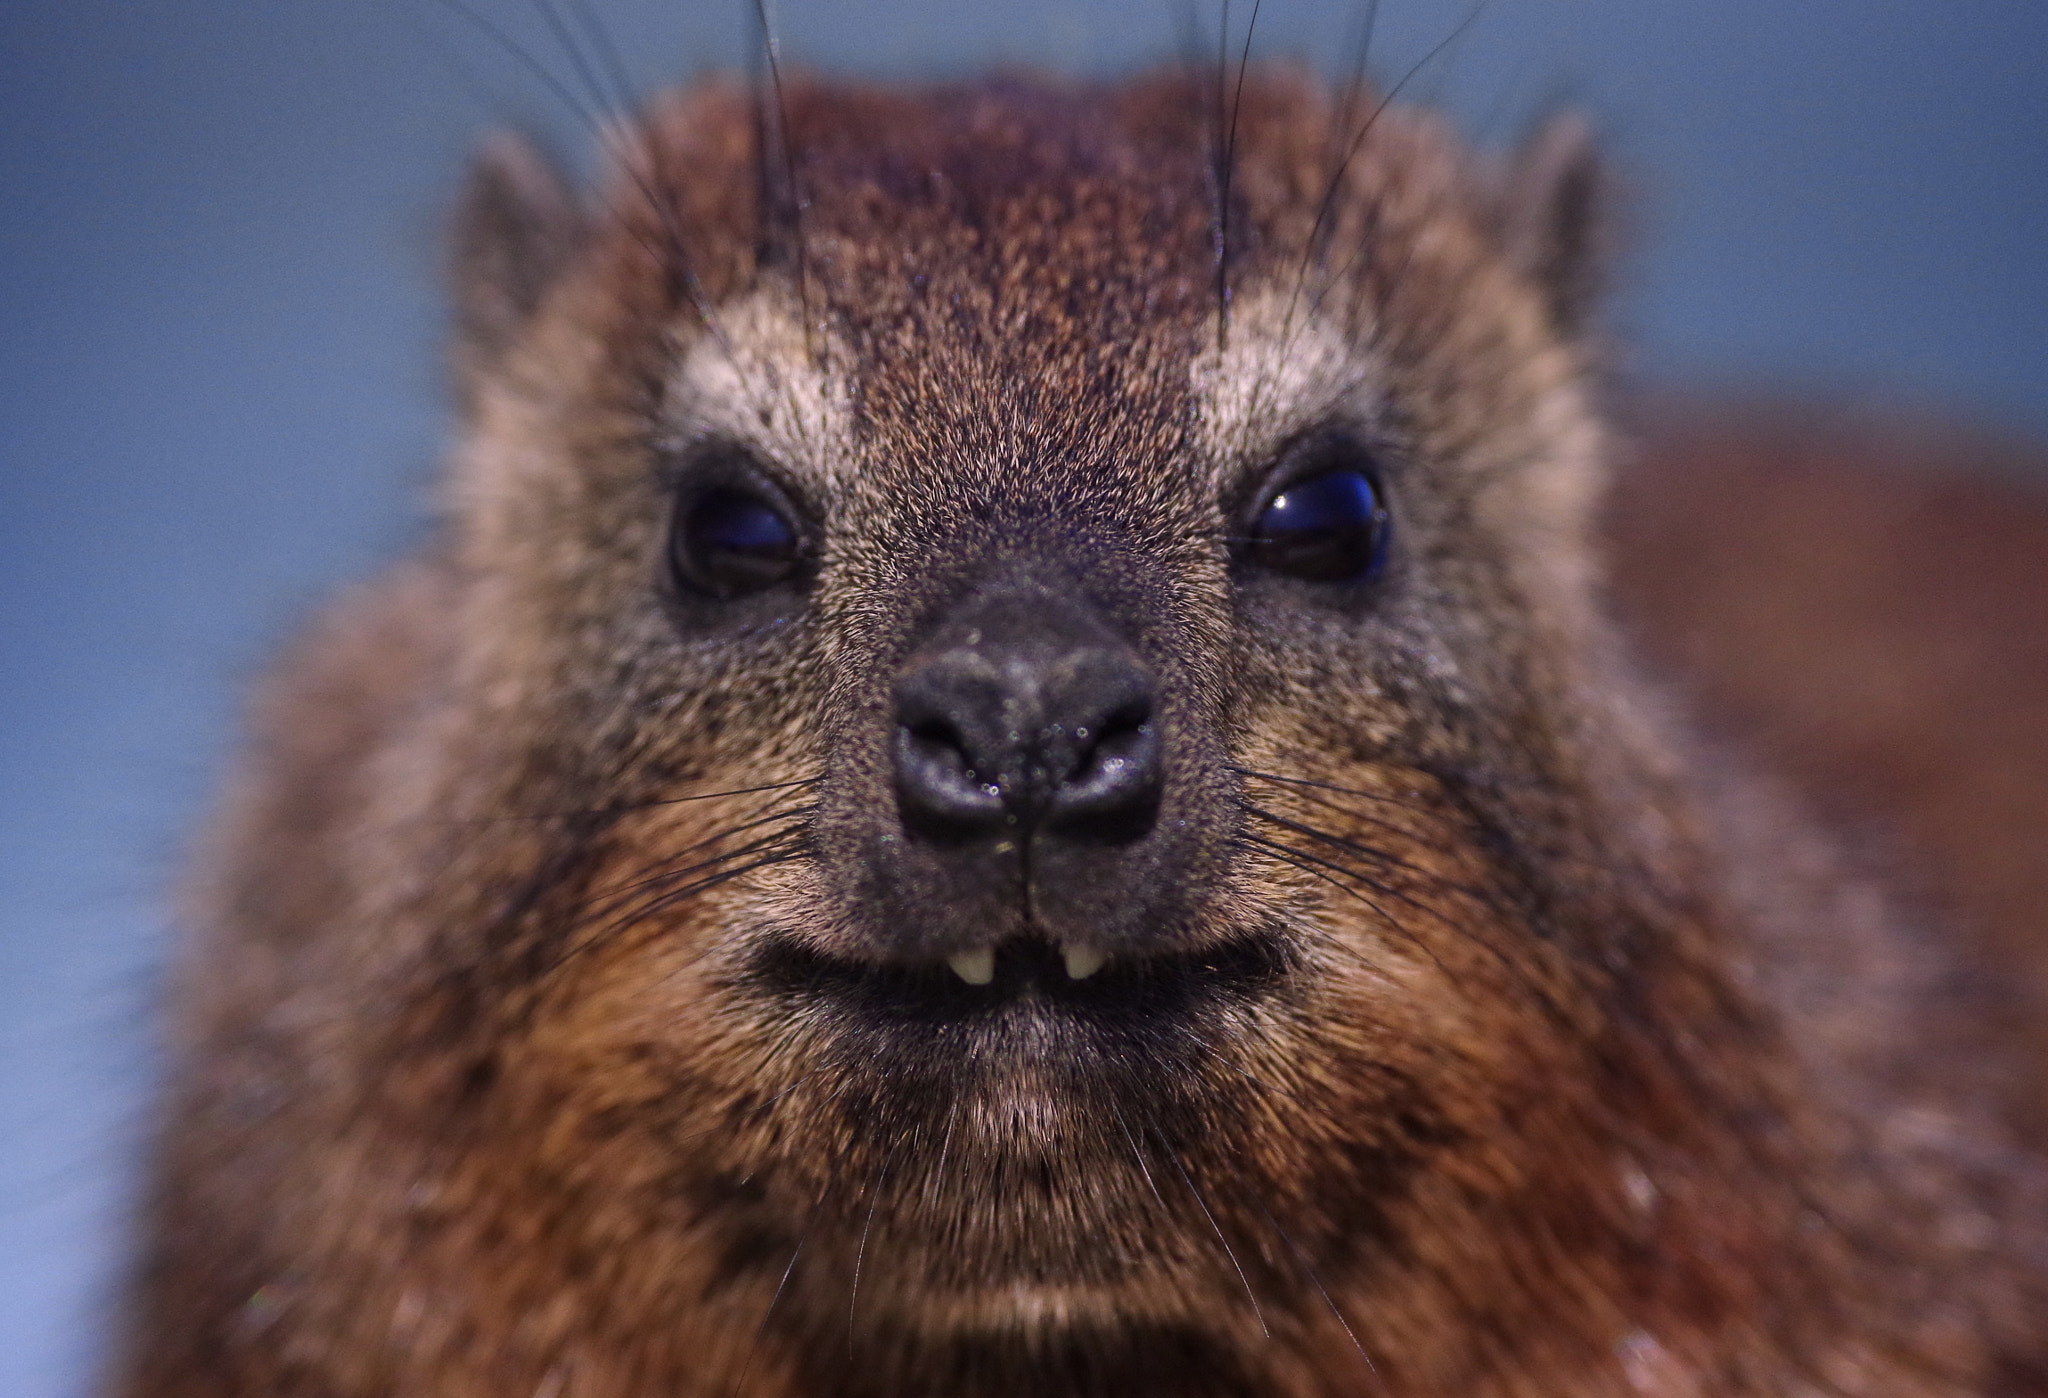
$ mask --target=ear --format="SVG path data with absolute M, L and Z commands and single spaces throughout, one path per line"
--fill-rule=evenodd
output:
M 1511 157 L 1498 190 L 1496 212 L 1503 251 L 1545 294 L 1554 324 L 1566 337 L 1581 337 L 1605 287 L 1610 239 L 1608 216 L 1610 179 L 1587 120 L 1575 113 L 1549 117 Z
M 526 140 L 502 133 L 488 142 L 473 164 L 453 220 L 450 246 L 454 321 L 453 362 L 463 401 L 473 401 L 477 387 L 498 365 L 582 243 L 586 220 L 568 183 L 553 164 Z

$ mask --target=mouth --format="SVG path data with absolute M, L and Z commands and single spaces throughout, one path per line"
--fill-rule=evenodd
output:
M 1232 1067 L 1239 1046 L 1297 966 L 1279 932 L 1248 931 L 1195 949 L 1107 958 L 1077 977 L 1059 945 L 1030 931 L 993 946 L 984 976 L 967 977 L 944 960 L 881 962 L 831 956 L 787 933 L 762 939 L 733 987 L 773 1005 L 786 1035 L 806 1041 L 811 1070 L 796 1093 L 772 1104 L 787 1142 L 826 1141 L 835 1164 L 814 1185 L 808 1173 L 791 1194 L 836 1199 L 847 1181 L 865 1181 L 844 1208 L 809 1215 L 814 1257 L 837 1256 L 849 1275 L 867 1249 L 893 1259 L 895 1288 L 916 1298 L 919 1333 L 931 1330 L 934 1305 L 969 1332 L 1049 1326 L 1048 1334 L 1098 1315 L 1144 1312 L 1147 1282 L 1202 1263 L 1208 1245 L 1165 1201 L 1215 1175 L 1214 1151 L 1238 1129 L 1259 1087 Z
M 1036 934 L 1015 935 L 999 944 L 928 962 L 879 962 L 835 957 L 791 936 L 770 937 L 752 956 L 747 976 L 757 988 L 781 999 L 877 1028 L 977 1026 L 996 1036 L 1007 1027 L 1066 1026 L 1092 1037 L 1118 1039 L 1156 1025 L 1205 1017 L 1207 1013 L 1248 1006 L 1264 998 L 1294 969 L 1294 959 L 1276 934 L 1251 930 L 1193 949 L 1117 957 L 1089 947 L 1060 947 Z

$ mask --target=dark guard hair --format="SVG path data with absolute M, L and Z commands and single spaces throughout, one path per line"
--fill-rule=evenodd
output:
M 1575 127 L 1553 126 L 1505 171 L 1467 155 L 1430 117 L 1253 68 L 1219 111 L 1211 79 L 1165 74 L 1105 88 L 1013 80 L 917 91 L 778 81 L 772 108 L 717 80 L 654 105 L 592 208 L 515 146 L 488 153 L 460 219 L 457 324 L 466 431 L 435 544 L 335 610 L 276 675 L 194 891 L 179 1052 L 118 1391 L 142 1395 L 1484 1394 L 2016 1394 L 2042 1375 L 2040 1189 L 1954 1045 L 1967 1014 L 1917 939 L 1772 788 L 1698 756 L 1631 676 L 1598 609 L 1591 515 L 1607 460 L 1583 347 L 1597 167 Z

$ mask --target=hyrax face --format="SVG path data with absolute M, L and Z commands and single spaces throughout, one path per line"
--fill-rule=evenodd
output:
M 420 860 L 418 943 L 393 949 L 405 1029 L 461 1065 L 461 1091 L 418 1107 L 432 1198 L 453 1200 L 444 1283 L 521 1317 L 520 1340 L 740 1381 L 958 1392 L 1064 1382 L 1181 1392 L 1259 1384 L 1356 1388 L 1375 1349 L 1403 1345 L 1412 1380 L 1458 1386 L 1490 1369 L 1558 1297 L 1475 1289 L 1478 1272 L 1623 1281 L 1634 1262 L 1586 1222 L 1630 1207 L 1614 1168 L 1585 1168 L 1615 1095 L 1654 1090 L 1618 1069 L 1610 971 L 1643 952 L 1608 889 L 1615 868 L 1655 861 L 1649 816 L 1618 808 L 1612 728 L 1587 694 L 1596 651 L 1580 538 L 1598 454 L 1569 327 L 1583 167 L 1566 142 L 1537 150 L 1518 177 L 1485 176 L 1426 120 L 1264 76 L 1245 90 L 1223 166 L 1208 87 L 1165 80 L 1107 92 L 996 86 L 909 96 L 799 87 L 788 94 L 786 152 L 755 161 L 753 108 L 717 87 L 660 108 L 587 220 L 513 159 L 484 174 L 472 203 L 464 308 L 471 429 L 454 485 L 452 710 L 418 830 L 460 830 Z

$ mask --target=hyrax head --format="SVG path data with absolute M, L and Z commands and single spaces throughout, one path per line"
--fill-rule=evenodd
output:
M 485 164 L 463 222 L 460 362 L 469 430 L 452 486 L 449 762 L 428 799 L 465 831 L 420 877 L 451 889 L 422 952 L 423 1029 L 473 1046 L 467 1147 L 445 1171 L 481 1200 L 516 1179 L 520 1210 L 547 1218 L 518 1270 L 556 1268 L 613 1321 L 668 1296 L 704 1373 L 735 1369 L 763 1324 L 788 1364 L 836 1367 L 849 1339 L 898 1384 L 1070 1363 L 1183 1392 L 1252 1371 L 1262 1336 L 1352 1357 L 1357 1332 L 1472 1333 L 1452 1256 L 1514 1218 L 1533 1248 L 1575 1248 L 1591 1185 L 1541 1152 L 1599 1116 L 1607 969 L 1639 950 L 1607 884 L 1652 841 L 1648 815 L 1615 809 L 1624 767 L 1585 676 L 1600 659 L 1582 538 L 1599 455 L 1576 342 L 1589 166 L 1571 133 L 1553 132 L 1506 172 L 1480 166 L 1424 118 L 1266 73 L 1220 116 L 1207 83 L 1166 78 L 1105 90 L 997 84 L 911 94 L 797 85 L 769 115 L 715 84 L 665 104 L 627 138 L 601 209 L 584 211 L 516 150 Z

